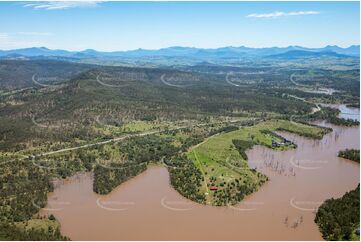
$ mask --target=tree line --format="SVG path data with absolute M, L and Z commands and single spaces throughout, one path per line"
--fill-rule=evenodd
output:
M 345 149 L 347 150 L 343 150 L 339 151 L 338 156 L 343 158 L 355 161 L 359 163 L 360 161 L 360 150 L 358 149 Z
M 341 241 L 348 240 L 352 240 L 355 235 L 355 230 L 359 228 L 360 222 L 360 185 L 355 189 L 346 193 L 342 198 L 336 199 L 332 198 L 325 201 L 319 208 L 315 217 L 315 221 L 318 225 L 321 232 L 325 240 L 337 240 Z

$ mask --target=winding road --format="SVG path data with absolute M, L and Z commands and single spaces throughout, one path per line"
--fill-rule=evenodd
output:
M 315 103 L 308 101 L 304 98 L 299 97 L 294 95 L 289 95 L 289 94 L 286 96 L 290 97 L 300 100 L 306 103 L 313 104 L 311 105 L 316 105 L 316 108 L 313 108 L 310 114 L 312 114 L 316 112 L 321 110 L 321 108 L 319 104 L 317 103 Z
M 165 131 L 163 130 L 159 130 L 161 131 L 149 131 L 142 133 L 132 134 L 126 135 L 119 137 L 113 138 L 108 140 L 102 141 L 97 142 L 83 145 L 74 147 L 61 149 L 40 154 L 41 155 L 35 155 L 35 157 L 50 155 L 63 152 L 76 150 L 90 147 L 98 145 L 101 145 L 114 142 L 120 141 L 128 138 L 135 137 L 140 137 L 158 133 L 163 132 Z M 185 127 L 180 127 L 172 130 L 174 130 L 181 129 Z
M 129 134 L 118 137 L 117 137 L 103 141 L 96 142 L 78 146 L 74 147 L 66 148 L 53 151 L 51 151 L 36 155 L 33 156 L 34 158 L 37 157 L 45 156 L 59 153 L 63 152 L 76 150 L 95 146 L 100 145 L 116 142 L 127 139 L 127 138 L 136 137 L 141 137 L 154 134 L 161 133 L 165 131 L 174 131 L 186 128 L 192 127 L 192 125 L 187 125 L 189 126 L 183 126 L 171 129 L 163 130 L 158 130 L 148 131 L 141 133 Z M 242 120 L 227 120 L 227 121 L 212 123 L 206 123 L 194 125 L 195 126 L 203 126 L 224 123 L 235 123 L 240 121 Z

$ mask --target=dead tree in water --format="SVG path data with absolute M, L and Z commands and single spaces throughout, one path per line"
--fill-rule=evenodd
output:
M 284 222 L 284 223 L 286 226 L 287 228 L 288 226 L 288 216 L 286 216 Z
M 297 221 L 296 221 L 292 224 L 291 228 L 296 229 L 298 227 L 299 223 L 298 219 Z

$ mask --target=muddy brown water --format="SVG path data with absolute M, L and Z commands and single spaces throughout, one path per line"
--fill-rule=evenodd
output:
M 280 152 L 274 151 L 258 145 L 248 152 L 250 166 L 256 168 L 271 179 L 256 192 L 247 197 L 235 207 L 215 207 L 200 205 L 185 199 L 169 185 L 169 176 L 165 167 L 152 167 L 143 173 L 119 186 L 107 196 L 101 196 L 92 192 L 92 177 L 90 173 L 80 174 L 57 184 L 55 191 L 49 195 L 48 205 L 41 213 L 52 213 L 60 221 L 62 233 L 74 240 L 323 240 L 314 221 L 315 210 L 325 199 L 342 196 L 345 192 L 354 189 L 360 181 L 359 164 L 336 156 L 340 149 L 360 147 L 360 127 L 344 128 L 322 123 L 335 129 L 321 140 L 316 141 L 287 133 L 281 133 L 282 135 L 298 144 L 298 149 Z

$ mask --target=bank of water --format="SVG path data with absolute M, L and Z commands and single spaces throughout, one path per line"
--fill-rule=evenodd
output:
M 348 148 L 359 148 L 360 127 L 339 127 L 323 123 L 318 124 L 333 127 L 333 132 L 328 134 L 321 140 L 313 140 L 287 133 L 279 133 L 298 144 L 298 149 L 279 152 L 260 146 L 256 146 L 248 152 L 250 166 L 267 175 L 271 179 L 260 190 L 247 197 L 235 207 L 215 207 L 200 205 L 185 199 L 170 186 L 168 171 L 163 167 L 152 167 L 143 173 L 119 186 L 107 196 L 101 196 L 92 192 L 92 175 L 88 173 L 80 174 L 57 184 L 55 191 L 49 195 L 48 205 L 41 213 L 52 213 L 60 221 L 62 233 L 74 240 L 321 240 L 322 238 L 314 219 L 316 209 L 325 199 L 342 196 L 345 192 L 355 188 L 359 182 L 359 164 L 354 162 L 337 157 L 338 150 Z
M 321 106 L 323 106 L 335 108 L 340 110 L 340 113 L 338 117 L 348 119 L 356 120 L 360 121 L 360 110 L 359 108 L 355 108 L 347 107 L 347 105 L 345 104 L 321 104 Z

